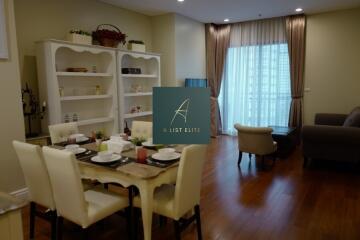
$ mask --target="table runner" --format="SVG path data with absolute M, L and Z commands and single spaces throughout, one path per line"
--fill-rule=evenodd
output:
M 146 179 L 155 177 L 170 168 L 178 166 L 179 162 L 175 161 L 168 165 L 159 166 L 151 161 L 151 155 L 158 151 L 151 149 L 147 149 L 147 153 L 148 159 L 146 163 L 136 163 L 136 154 L 134 149 L 128 150 L 121 153 L 122 158 L 129 158 L 126 162 L 119 161 L 113 164 L 105 165 L 93 163 L 90 159 L 97 154 L 97 147 L 95 143 L 88 143 L 80 146 L 91 151 L 89 155 L 80 154 L 75 157 L 81 162 L 95 167 L 105 168 L 124 173 L 124 174 L 134 176 L 134 177 Z M 183 148 L 187 145 L 176 145 L 174 147 L 176 152 L 182 153 Z M 64 149 L 64 147 L 56 146 L 52 146 L 55 148 Z

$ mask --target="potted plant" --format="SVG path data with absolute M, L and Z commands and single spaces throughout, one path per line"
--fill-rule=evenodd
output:
M 137 155 L 138 150 L 141 148 L 142 148 L 142 142 L 145 142 L 146 140 L 145 138 L 137 137 L 133 138 L 132 137 L 131 141 L 135 146 L 135 151 Z
M 97 29 L 92 34 L 93 38 L 100 43 L 100 45 L 107 47 L 117 47 L 119 43 L 125 44 L 126 42 L 126 34 L 122 33 L 116 26 L 109 24 L 102 24 L 97 27 Z M 104 29 L 99 29 L 104 26 L 109 26 L 116 30 Z
M 100 146 L 104 137 L 104 135 L 102 131 L 98 131 L 96 132 L 95 133 L 95 137 L 96 145 L 99 146 Z
M 128 49 L 132 51 L 143 52 L 147 51 L 146 50 L 144 42 L 140 40 L 130 40 L 128 43 Z
M 90 33 L 86 31 L 74 29 L 72 31 L 71 29 L 67 35 L 67 40 L 74 43 L 85 44 L 91 45 L 92 43 L 92 37 Z
M 147 140 L 145 138 L 137 137 L 133 138 L 132 137 L 131 142 L 136 146 L 142 146 L 142 142 L 144 142 Z

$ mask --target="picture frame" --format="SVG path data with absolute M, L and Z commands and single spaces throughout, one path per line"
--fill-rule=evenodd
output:
M 0 59 L 8 59 L 9 57 L 8 47 L 7 38 L 6 20 L 5 13 L 5 5 L 4 0 L 0 0 Z

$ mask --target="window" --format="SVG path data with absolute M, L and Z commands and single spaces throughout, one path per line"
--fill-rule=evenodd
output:
M 288 126 L 289 110 L 291 100 L 290 83 L 290 76 L 288 47 L 286 43 L 280 43 L 278 44 L 254 45 L 229 48 L 226 61 L 219 100 L 222 122 L 223 132 L 227 134 L 236 134 L 234 127 L 235 122 L 248 126 L 267 126 L 271 125 L 284 126 Z

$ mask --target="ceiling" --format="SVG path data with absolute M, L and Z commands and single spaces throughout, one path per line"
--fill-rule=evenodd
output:
M 99 0 L 101 1 L 152 16 L 172 12 L 186 16 L 205 23 L 211 22 L 216 23 L 223 23 L 224 18 L 229 18 L 231 22 L 235 22 L 288 15 L 295 13 L 293 9 L 300 7 L 304 9 L 304 12 L 308 14 L 349 8 L 360 6 L 360 0 L 274 0 L 184 0 L 184 2 L 179 2 L 176 0 Z

